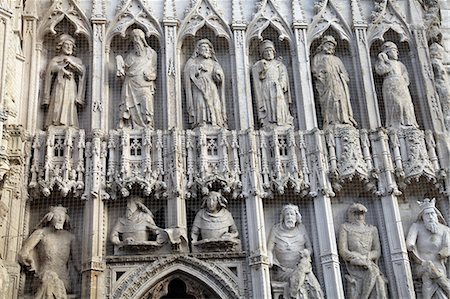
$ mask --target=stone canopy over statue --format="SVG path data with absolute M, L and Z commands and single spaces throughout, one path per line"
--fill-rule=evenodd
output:
M 406 241 L 406 245 L 414 262 L 414 271 L 417 277 L 421 278 L 422 286 L 421 291 L 423 299 L 446 299 L 450 298 L 450 281 L 447 273 L 446 264 L 450 255 L 450 228 L 447 226 L 444 218 L 440 211 L 435 207 L 435 199 L 430 199 L 426 198 L 419 203 L 421 209 L 416 222 L 412 224 L 409 230 Z
M 264 40 L 259 47 L 260 54 L 262 59 L 256 62 L 252 67 L 253 89 L 257 107 L 258 117 L 262 127 L 266 127 L 271 125 L 288 126 L 293 125 L 293 118 L 290 112 L 289 107 L 292 102 L 290 95 L 289 78 L 287 68 L 280 60 L 275 58 L 276 52 L 273 42 L 269 40 Z
M 189 118 L 189 122 L 194 128 L 200 126 L 209 125 L 227 128 L 227 118 L 225 98 L 225 81 L 224 72 L 217 60 L 213 45 L 208 39 L 201 39 L 196 44 L 196 48 L 192 56 L 187 62 L 184 68 L 184 75 L 186 98 L 186 105 Z
M 48 107 L 48 112 L 45 124 L 46 128 L 51 125 L 58 126 L 79 127 L 77 106 L 84 106 L 85 84 L 85 67 L 80 58 L 74 57 L 75 45 L 75 39 L 71 36 L 67 34 L 62 34 L 59 38 L 58 43 L 56 48 L 57 56 L 51 59 L 47 67 L 44 89 L 44 96 L 42 104 L 43 107 Z
M 388 128 L 398 129 L 402 127 L 411 127 L 418 128 L 412 100 L 408 85 L 410 84 L 408 72 L 404 64 L 398 60 L 399 51 L 398 50 L 397 45 L 389 41 L 383 44 L 381 48 L 381 53 L 378 54 L 378 58 L 375 64 L 375 69 L 376 73 L 384 77 L 382 89 L 386 119 L 384 125 Z
M 191 231 L 192 244 L 200 251 L 232 251 L 237 250 L 240 243 L 238 230 L 232 215 L 226 208 L 227 200 L 218 192 L 212 191 L 204 198 L 201 210 L 196 214 Z
M 348 274 L 346 278 L 348 285 L 346 298 L 352 299 L 367 298 L 386 299 L 388 298 L 386 285 L 386 281 L 377 264 L 377 262 L 381 255 L 381 247 L 377 228 L 371 225 L 366 224 L 365 219 L 367 208 L 363 205 L 359 203 L 354 203 L 349 208 L 347 212 L 348 221 L 341 225 L 339 232 L 339 253 L 341 257 L 345 262 L 347 268 Z
M 354 126 L 358 125 L 354 119 L 350 99 L 350 94 L 348 85 L 349 81 L 349 75 L 342 61 L 334 55 L 337 43 L 334 37 L 328 35 L 323 37 L 321 44 L 318 48 L 318 52 L 314 57 L 312 63 L 312 70 L 313 74 L 316 79 L 315 84 L 319 97 L 322 112 L 323 124 L 324 127 L 340 124 L 348 124 Z
M 133 47 L 127 55 L 124 61 L 121 55 L 116 56 L 117 66 L 117 77 L 123 79 L 122 92 L 122 100 L 120 106 L 120 116 L 119 127 L 135 128 L 154 127 L 154 96 L 156 88 L 155 83 L 157 75 L 157 54 L 148 44 L 144 32 L 140 29 L 134 29 L 131 33 Z
M 69 276 L 69 261 L 72 260 L 75 268 L 79 270 L 80 261 L 76 260 L 79 256 L 76 246 L 76 242 L 75 235 L 68 231 L 70 228 L 70 219 L 67 213 L 67 208 L 60 206 L 51 207 L 49 212 L 43 217 L 37 228 L 24 243 L 22 248 L 18 254 L 19 262 L 35 273 L 40 280 L 41 284 L 36 293 L 34 298 L 38 299 L 57 298 L 66 298 L 72 287 Z
M 268 251 L 269 263 L 272 268 L 272 280 L 286 282 L 284 290 L 283 298 L 289 299 L 304 298 L 325 298 L 318 281 L 312 270 L 311 258 L 312 248 L 305 226 L 302 224 L 301 215 L 297 205 L 288 204 L 282 207 L 280 218 L 280 222 L 273 226 L 270 233 L 267 247 Z

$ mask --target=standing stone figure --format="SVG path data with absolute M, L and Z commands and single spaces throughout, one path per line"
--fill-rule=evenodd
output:
M 348 293 L 347 298 L 352 299 L 366 299 L 370 298 L 383 299 L 388 299 L 385 279 L 378 266 L 377 262 L 381 254 L 381 249 L 377 227 L 366 224 L 365 219 L 367 208 L 363 205 L 359 203 L 354 203 L 349 208 L 347 212 L 348 221 L 341 225 L 339 232 L 339 254 L 346 263 L 348 274 L 346 278 L 348 282 Z
M 398 60 L 398 47 L 392 42 L 385 42 L 382 46 L 375 65 L 375 69 L 376 73 L 384 77 L 382 89 L 386 118 L 385 127 L 397 129 L 403 126 L 410 126 L 418 128 L 411 96 L 408 87 L 410 83 L 407 69 L 403 63 Z
M 348 124 L 354 126 L 358 125 L 353 118 L 353 114 L 350 100 L 350 96 L 348 84 L 349 80 L 349 76 L 341 60 L 334 55 L 337 43 L 334 37 L 328 35 L 323 37 L 322 42 L 318 48 L 318 52 L 314 57 L 312 63 L 312 71 L 316 81 L 315 85 L 318 92 L 322 111 L 323 125 L 324 127 L 337 124 Z
M 313 299 L 320 298 L 325 298 L 320 285 L 312 270 L 311 257 L 312 251 L 312 247 L 304 225 L 302 224 L 298 206 L 289 204 L 282 207 L 280 218 L 280 222 L 272 227 L 267 244 L 269 263 L 272 268 L 273 280 L 287 282 L 283 297 L 286 299 L 309 298 Z
M 227 121 L 225 99 L 225 82 L 223 69 L 217 61 L 214 49 L 212 43 L 207 39 L 202 39 L 197 42 L 195 52 L 185 65 L 184 72 L 186 96 L 186 102 L 189 118 L 189 122 L 193 127 L 202 126 L 208 124 L 213 126 L 217 126 L 227 128 Z
M 157 75 L 157 54 L 148 44 L 145 37 L 145 33 L 140 29 L 134 29 L 131 33 L 133 48 L 128 54 L 124 61 L 121 55 L 116 56 L 117 66 L 117 77 L 123 78 L 122 93 L 122 101 L 120 107 L 120 118 L 119 127 L 138 128 L 149 127 L 154 128 L 154 105 L 155 83 Z
M 110 238 L 112 243 L 115 245 L 135 245 L 142 244 L 150 240 L 150 233 L 159 236 L 160 230 L 157 226 L 154 221 L 152 212 L 143 204 L 143 199 L 136 196 L 132 196 L 127 200 L 126 216 L 118 219 L 111 232 Z
M 191 238 L 194 245 L 201 240 L 205 241 L 220 240 L 232 240 L 239 241 L 239 234 L 232 215 L 226 208 L 227 200 L 218 192 L 212 191 L 205 197 L 201 207 L 201 210 L 196 214 L 191 232 Z
M 289 79 L 286 66 L 278 59 L 275 59 L 276 52 L 273 42 L 269 40 L 265 40 L 261 44 L 259 48 L 262 59 L 255 63 L 252 69 L 253 84 L 259 119 L 263 127 L 270 125 L 293 125 L 293 118 L 289 110 L 289 106 L 291 102 L 289 88 Z
M 448 76 L 447 71 L 442 61 L 445 50 L 442 46 L 437 43 L 433 43 L 430 47 L 430 51 L 431 63 L 433 68 L 435 85 L 439 98 L 444 118 L 445 124 L 448 130 L 450 130 L 450 81 Z
M 427 299 L 435 298 L 440 299 L 445 299 L 450 298 L 450 281 L 447 276 L 446 263 L 450 254 L 450 228 L 446 226 L 445 220 L 440 212 L 435 206 L 435 200 L 426 198 L 420 203 L 421 209 L 416 222 L 412 224 L 407 235 L 406 244 L 408 250 L 411 254 L 416 263 L 414 270 L 422 280 L 422 298 Z
M 47 127 L 51 125 L 60 126 L 64 126 L 79 127 L 77 111 L 77 105 L 84 106 L 85 76 L 85 67 L 80 59 L 74 56 L 75 44 L 75 39 L 71 36 L 63 33 L 60 37 L 56 48 L 57 56 L 50 60 L 47 69 L 45 79 L 43 107 L 48 107 L 48 112 L 45 125 Z
M 30 271 L 34 271 L 41 281 L 41 284 L 36 293 L 35 298 L 39 299 L 55 298 L 59 299 L 66 298 L 71 289 L 68 265 L 70 258 L 74 259 L 79 257 L 77 253 L 75 235 L 67 231 L 70 227 L 69 223 L 70 219 L 67 213 L 67 208 L 60 206 L 50 207 L 50 210 L 39 223 L 38 227 L 24 243 L 18 255 L 20 263 L 28 267 Z M 79 266 L 77 262 L 73 263 L 78 271 Z

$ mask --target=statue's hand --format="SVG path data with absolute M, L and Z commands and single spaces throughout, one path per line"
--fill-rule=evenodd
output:
M 378 54 L 378 58 L 383 61 L 385 62 L 389 62 L 389 59 L 386 53 L 385 53 L 382 52 Z

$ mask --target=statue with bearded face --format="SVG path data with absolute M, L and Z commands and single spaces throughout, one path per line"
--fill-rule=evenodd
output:
M 270 266 L 272 267 L 272 278 L 277 281 L 282 281 L 287 282 L 284 292 L 283 298 L 325 298 L 320 285 L 312 270 L 311 258 L 312 248 L 305 226 L 302 224 L 298 206 L 290 204 L 283 206 L 280 217 L 280 222 L 273 226 L 270 233 L 267 247 Z
M 149 46 L 145 37 L 145 33 L 140 29 L 134 29 L 131 33 L 133 47 L 124 60 L 119 54 L 116 58 L 117 62 L 117 77 L 123 79 L 122 92 L 122 101 L 120 107 L 120 117 L 119 128 L 125 127 L 134 129 L 147 127 L 154 128 L 154 96 L 156 88 L 155 82 L 157 75 L 157 53 Z
M 450 298 L 450 281 L 447 276 L 447 272 L 445 264 L 450 254 L 450 228 L 447 226 L 443 217 L 439 210 L 435 206 L 435 199 L 430 199 L 426 198 L 419 203 L 421 209 L 416 222 L 412 224 L 407 235 L 406 244 L 407 248 L 416 264 L 415 271 L 422 281 L 422 298 L 427 299 L 435 298 L 444 299 Z
M 35 295 L 36 299 L 47 298 L 66 298 L 71 289 L 68 264 L 71 258 L 73 260 L 79 256 L 76 249 L 76 242 L 75 235 L 68 231 L 70 227 L 70 219 L 67 213 L 67 208 L 60 206 L 50 207 L 50 210 L 39 223 L 38 227 L 24 243 L 18 255 L 20 263 L 29 268 L 29 270 L 35 272 L 37 277 L 41 280 L 41 284 Z M 73 263 L 76 269 L 79 270 L 79 261 Z

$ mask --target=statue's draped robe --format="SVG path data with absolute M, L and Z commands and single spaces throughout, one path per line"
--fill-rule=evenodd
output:
M 208 239 L 219 239 L 226 233 L 235 233 L 238 231 L 231 213 L 227 209 L 223 208 L 221 210 L 215 213 L 211 213 L 205 209 L 201 209 L 196 215 L 193 225 L 193 230 L 199 230 L 203 240 Z
M 375 65 L 375 69 L 378 74 L 385 77 L 384 78 L 382 89 L 386 119 L 385 126 L 389 128 L 400 128 L 400 126 L 412 126 L 418 128 L 418 126 L 415 115 L 414 108 L 410 92 L 408 88 L 409 84 L 410 84 L 407 70 L 404 64 L 396 60 L 389 60 L 389 64 L 379 59 Z
M 124 64 L 125 77 L 122 88 L 122 103 L 120 107 L 122 121 L 121 126 L 126 126 L 134 128 L 147 127 L 154 128 L 154 105 L 155 83 L 157 72 L 157 54 L 151 47 L 144 47 L 145 51 L 141 55 L 137 55 L 134 50 L 129 53 L 125 59 Z
M 46 121 L 46 127 L 51 125 L 60 126 L 69 126 L 79 128 L 77 109 L 77 104 L 84 105 L 84 83 L 85 69 L 80 58 L 72 56 L 64 55 L 60 55 L 53 58 L 50 62 L 47 68 L 44 92 L 45 92 L 45 97 L 49 97 L 48 102 L 49 106 Z M 71 60 L 75 67 L 70 67 L 66 59 Z M 69 72 L 65 74 L 64 70 Z
M 315 55 L 312 64 L 312 71 L 316 79 L 316 88 L 319 95 L 320 102 L 324 126 L 338 124 L 345 124 L 356 125 L 356 122 L 353 118 L 353 114 L 350 99 L 350 95 L 348 86 L 349 76 L 341 60 L 333 55 L 320 53 Z
M 186 104 L 189 117 L 189 122 L 195 127 L 201 125 L 208 124 L 225 128 L 227 127 L 226 105 L 225 104 L 224 73 L 222 68 L 218 62 L 212 59 L 206 59 L 198 57 L 188 59 L 184 69 L 186 100 Z
M 253 86 L 254 95 L 256 100 L 259 119 L 263 127 L 270 124 L 280 125 L 280 126 L 293 124 L 293 118 L 289 110 L 289 105 L 291 101 L 289 89 L 289 80 L 286 66 L 279 60 L 274 59 L 272 60 L 259 60 L 252 68 Z

